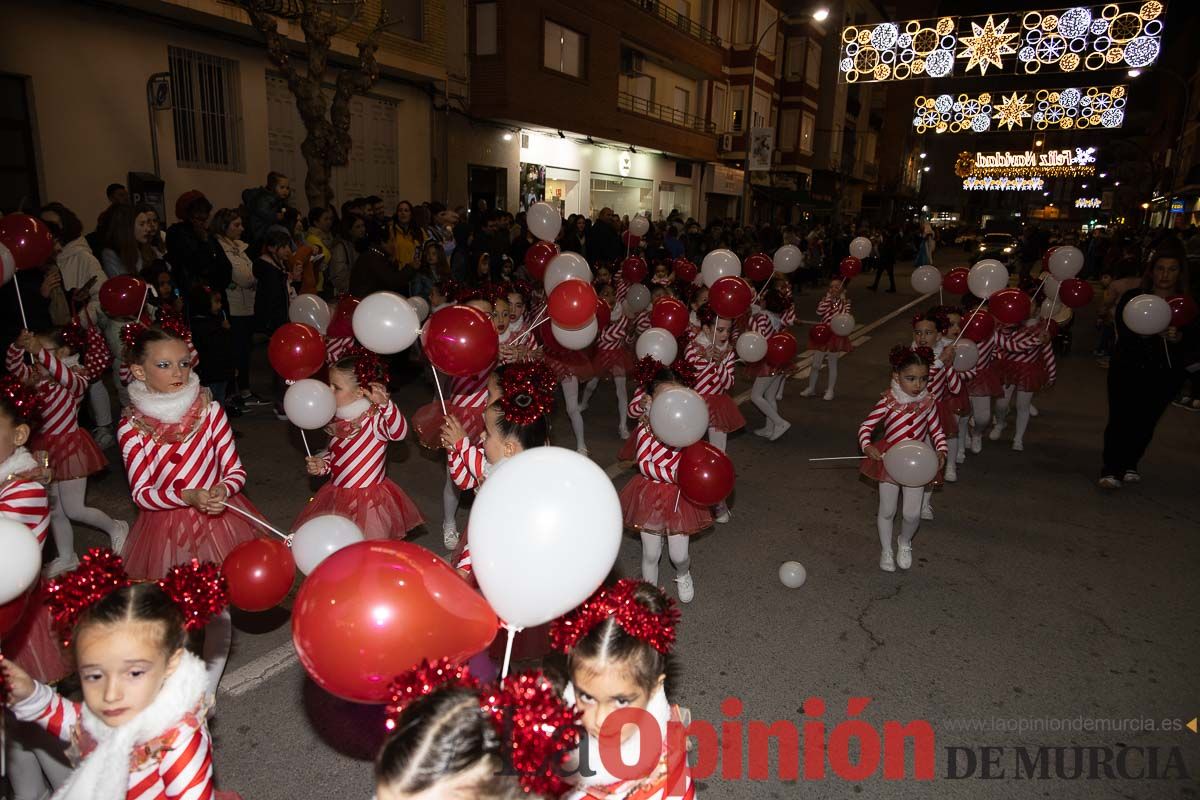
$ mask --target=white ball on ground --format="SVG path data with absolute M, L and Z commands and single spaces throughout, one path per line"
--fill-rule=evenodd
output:
M 798 562 L 794 561 L 786 561 L 779 567 L 779 576 L 780 580 L 786 587 L 795 589 L 800 587 L 805 583 L 807 576 L 806 570 L 804 566 Z

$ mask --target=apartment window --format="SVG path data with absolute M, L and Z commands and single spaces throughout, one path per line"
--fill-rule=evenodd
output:
M 580 33 L 556 23 L 546 20 L 544 24 L 544 67 L 577 78 L 584 77 L 584 55 L 585 37 Z
M 388 23 L 387 32 L 410 40 L 419 41 L 423 40 L 423 0 L 383 0 L 382 7 L 387 13 Z
M 799 37 L 792 37 L 787 40 L 785 55 L 785 79 L 790 80 L 798 80 L 803 77 L 804 61 L 804 39 Z
M 479 3 L 474 6 L 475 14 L 475 54 L 479 56 L 497 55 L 498 51 L 497 24 L 497 3 L 493 2 Z
M 815 87 L 819 87 L 821 52 L 821 47 L 819 43 L 810 39 L 808 43 L 806 55 L 805 82 L 810 86 Z
M 719 131 L 727 130 L 728 120 L 726 116 L 726 103 L 727 97 L 725 85 L 719 84 L 713 84 L 712 101 L 710 112 L 710 119 Z
M 772 27 L 777 15 L 776 9 L 765 0 L 761 0 L 758 12 L 758 24 L 754 42 L 762 42 L 760 49 L 763 54 L 774 55 L 776 49 L 775 41 L 779 32 L 778 27 Z
M 734 43 L 743 44 L 751 43 L 753 14 L 753 0 L 735 0 L 734 11 Z
M 786 109 L 781 112 L 779 134 L 779 149 L 783 152 L 795 152 L 800 120 L 800 109 Z
M 691 114 L 691 109 L 690 92 L 685 89 L 675 86 L 673 94 L 673 104 L 674 110 L 683 114 Z
M 769 96 L 765 92 L 755 91 L 752 113 L 752 127 L 763 127 L 768 125 L 772 121 L 771 116 L 771 105 Z
M 744 131 L 745 120 L 746 98 L 746 90 L 743 86 L 733 90 L 731 97 L 731 123 L 730 130 L 735 133 Z
M 233 171 L 244 170 L 242 119 L 238 62 L 181 48 L 168 47 L 168 57 L 174 97 L 173 113 L 176 156 L 179 167 Z
M 801 113 L 799 146 L 800 152 L 809 155 L 813 154 L 815 127 L 815 118 L 813 114 L 806 111 Z

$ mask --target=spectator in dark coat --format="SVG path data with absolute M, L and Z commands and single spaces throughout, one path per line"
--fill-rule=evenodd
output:
M 288 311 L 290 300 L 289 284 L 299 279 L 290 274 L 292 252 L 291 239 L 284 231 L 276 231 L 267 235 L 263 242 L 261 255 L 254 260 L 253 273 L 257 283 L 255 297 L 254 313 L 258 331 L 269 336 L 288 321 Z
M 349 285 L 350 294 L 362 298 L 376 291 L 390 291 L 406 295 L 410 284 L 416 273 L 414 266 L 410 264 L 398 269 L 393 260 L 394 253 L 393 240 L 383 228 L 373 228 L 368 231 L 367 247 L 357 258 L 351 270 Z
M 233 346 L 230 322 L 225 314 L 221 292 L 215 291 L 204 282 L 195 282 L 189 300 L 191 310 L 190 325 L 193 343 L 200 357 L 197 372 L 202 385 L 208 387 L 215 401 L 224 404 L 228 387 L 233 378 L 234 369 Z M 240 416 L 240 409 L 228 409 L 233 416 Z
M 245 216 L 246 233 L 244 238 L 250 245 L 251 256 L 257 256 L 261 250 L 266 233 L 271 226 L 281 223 L 290 197 L 290 182 L 287 176 L 276 172 L 269 172 L 266 186 L 247 189 L 242 194 Z
M 612 208 L 606 207 L 600 211 L 597 221 L 590 229 L 590 237 L 587 243 L 588 259 L 590 263 L 602 262 L 607 263 L 616 263 L 623 257 L 624 251 L 617 229 L 620 220 L 615 217 Z
M 167 250 L 166 260 L 170 264 L 173 282 L 187 305 L 191 298 L 190 287 L 194 281 L 202 281 L 214 286 L 223 287 L 229 283 L 230 276 L 224 259 L 219 258 L 208 229 L 213 206 L 201 192 L 193 190 L 184 193 L 176 202 L 175 211 L 178 221 L 169 227 L 166 234 Z

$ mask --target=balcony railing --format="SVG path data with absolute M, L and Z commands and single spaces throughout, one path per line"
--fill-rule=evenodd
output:
M 715 124 L 703 118 L 677 110 L 672 107 L 664 106 L 626 92 L 618 92 L 618 109 L 656 119 L 679 127 L 686 128 L 702 133 L 715 134 L 716 130 Z
M 646 12 L 656 16 L 690 36 L 705 43 L 720 47 L 722 43 L 720 38 L 711 31 L 658 0 L 628 0 L 634 5 Z

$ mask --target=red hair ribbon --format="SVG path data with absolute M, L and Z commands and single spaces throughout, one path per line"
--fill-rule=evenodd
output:
M 602 587 L 574 611 L 553 622 L 549 634 L 551 647 L 560 652 L 568 652 L 597 625 L 612 617 L 623 631 L 665 655 L 670 653 L 676 640 L 676 626 L 681 616 L 673 601 L 667 599 L 667 607 L 660 613 L 652 612 L 637 600 L 636 593 L 642 582 L 631 579 L 624 579 L 609 587 Z

